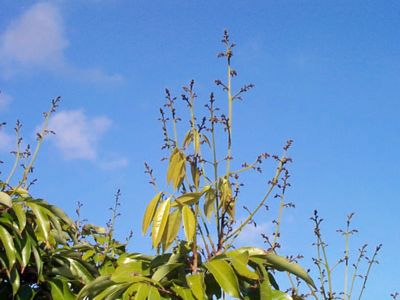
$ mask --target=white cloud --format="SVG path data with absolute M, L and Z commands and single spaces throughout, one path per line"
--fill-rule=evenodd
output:
M 18 18 L 9 24 L 5 31 L 0 35 L 0 60 L 3 67 L 3 76 L 11 76 L 20 71 L 30 71 L 39 68 L 81 80 L 99 83 L 119 83 L 124 80 L 121 75 L 115 74 L 108 74 L 98 68 L 92 68 L 86 69 L 75 66 L 66 59 L 65 51 L 70 43 L 65 35 L 65 28 L 61 14 L 57 6 L 53 3 L 39 3 L 34 5 L 30 8 Z
M 0 151 L 11 151 L 15 145 L 15 138 L 10 134 L 4 131 L 4 128 L 0 128 Z
M 0 92 L 0 111 L 6 108 L 12 100 L 12 97 L 5 93 L 1 91 Z
M 52 117 L 49 123 L 49 129 L 55 131 L 56 134 L 51 136 L 51 140 L 53 140 L 56 146 L 63 154 L 66 159 L 75 159 L 96 160 L 98 154 L 97 149 L 98 142 L 102 135 L 110 128 L 112 121 L 106 117 L 97 117 L 89 118 L 82 110 L 65 110 L 57 113 Z
M 264 242 L 261 236 L 261 234 L 266 234 L 270 233 L 271 229 L 271 225 L 268 223 L 257 223 L 257 224 L 256 228 L 253 224 L 248 224 L 243 230 L 239 236 L 238 239 L 239 244 L 246 246 L 252 245 L 255 246 L 261 247 L 265 246 Z
M 121 157 L 123 158 L 109 159 L 104 159 L 102 160 L 104 161 L 99 164 L 102 169 L 107 170 L 113 170 L 123 168 L 128 166 L 129 165 L 129 161 L 127 158 Z

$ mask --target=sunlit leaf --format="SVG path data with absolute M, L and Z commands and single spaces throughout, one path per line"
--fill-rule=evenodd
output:
M 192 211 L 189 206 L 185 205 L 182 209 L 182 216 L 184 228 L 184 230 L 187 241 L 191 242 L 193 240 L 196 230 L 196 222 L 195 217 Z
M 153 247 L 156 248 L 159 244 L 162 238 L 165 229 L 169 214 L 170 208 L 170 199 L 167 199 L 161 203 L 157 209 L 157 210 L 153 219 L 152 236 Z
M 0 191 L 0 204 L 2 204 L 10 208 L 11 206 L 12 208 L 12 200 L 11 198 L 7 193 L 3 192 Z
M 193 294 L 197 300 L 201 300 L 206 299 L 204 277 L 204 273 L 199 273 L 195 274 L 189 275 L 185 278 Z
M 164 230 L 163 243 L 164 250 L 167 250 L 176 238 L 179 232 L 181 224 L 181 211 L 178 209 L 174 211 L 169 215 L 165 231 Z
M 0 240 L 5 250 L 7 259 L 8 261 L 8 270 L 11 271 L 16 261 L 16 251 L 12 235 L 8 232 L 6 228 L 0 225 Z
M 233 270 L 229 264 L 225 261 L 221 259 L 214 259 L 205 263 L 204 265 L 213 276 L 220 286 L 225 292 L 233 297 L 240 298 L 239 287 L 238 280 Z
M 149 203 L 146 209 L 145 213 L 143 217 L 142 226 L 142 234 L 144 235 L 147 231 L 147 230 L 150 225 L 152 221 L 157 207 L 162 195 L 162 192 L 159 192 Z

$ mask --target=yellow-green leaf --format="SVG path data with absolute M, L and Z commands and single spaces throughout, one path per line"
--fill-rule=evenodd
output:
M 12 207 L 12 200 L 10 196 L 9 194 L 8 196 L 8 194 L 4 192 L 0 192 L 0 203 L 8 207 Z
M 200 197 L 203 195 L 203 192 L 190 192 L 182 195 L 175 199 L 175 201 L 172 205 L 172 206 L 185 205 L 190 205 L 194 204 L 198 202 Z
M 27 204 L 32 210 L 36 217 L 36 222 L 41 233 L 46 241 L 49 241 L 50 226 L 50 222 L 48 217 L 45 212 L 44 208 L 32 202 L 28 202 Z
M 146 232 L 152 221 L 157 207 L 162 195 L 162 192 L 159 192 L 149 203 L 146 209 L 145 213 L 143 217 L 142 226 L 142 234 L 144 235 Z
M 278 270 L 282 271 L 286 271 L 302 279 L 309 284 L 314 287 L 315 287 L 315 285 L 313 281 L 307 272 L 299 265 L 295 263 L 290 262 L 289 260 L 283 257 L 277 255 L 271 252 L 270 252 L 266 254 L 266 261 L 269 265 Z
M 153 219 L 152 236 L 153 247 L 156 248 L 159 244 L 162 238 L 165 229 L 169 214 L 170 208 L 170 200 L 168 197 L 168 199 L 162 202 L 157 209 L 157 210 Z
M 18 220 L 19 227 L 19 231 L 21 234 L 26 225 L 26 214 L 24 208 L 22 204 L 14 203 L 13 208 L 13 210 Z
M 213 276 L 221 288 L 228 294 L 236 298 L 240 298 L 240 296 L 238 280 L 233 270 L 229 264 L 225 261 L 221 259 L 214 259 L 204 264 L 204 265 Z
M 165 231 L 164 230 L 163 243 L 164 250 L 167 250 L 176 238 L 178 234 L 181 224 L 181 211 L 178 209 L 174 211 L 169 215 Z
M 172 183 L 173 187 L 176 189 L 179 187 L 183 180 L 186 174 L 186 159 L 185 154 L 181 151 L 179 149 L 175 148 L 172 153 L 170 159 L 168 168 L 167 173 L 167 184 Z
M 249 270 L 248 268 L 249 254 L 248 252 L 243 252 L 231 258 L 231 263 L 233 267 L 239 275 L 247 278 L 255 280 L 259 279 L 258 275 L 254 272 Z
M 12 236 L 10 234 L 5 227 L 4 227 L 0 225 L 0 240 L 6 253 L 6 256 L 8 260 L 8 270 L 11 271 L 16 261 L 16 251 Z
M 196 231 L 196 227 L 195 229 L 196 224 L 195 217 L 192 211 L 189 206 L 185 205 L 182 209 L 182 215 L 184 227 L 184 230 L 187 241 L 191 242 L 192 241 Z
M 190 275 L 186 277 L 186 280 L 193 294 L 197 300 L 201 300 L 206 299 L 204 279 L 204 273 L 199 273 L 191 275 Z
M 206 193 L 205 195 L 204 210 L 205 215 L 209 220 L 211 216 L 213 211 L 215 210 L 215 206 L 216 194 L 215 190 L 211 188 L 209 188 Z

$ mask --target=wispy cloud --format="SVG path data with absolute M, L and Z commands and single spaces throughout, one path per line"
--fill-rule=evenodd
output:
M 68 159 L 73 159 L 96 160 L 98 156 L 97 146 L 100 139 L 111 126 L 112 122 L 109 118 L 103 116 L 90 118 L 81 110 L 65 110 L 57 113 L 52 117 L 49 123 L 49 129 L 57 133 L 49 138 L 51 139 L 67 160 Z
M 241 245 L 254 245 L 259 247 L 263 247 L 264 245 L 263 240 L 261 236 L 262 233 L 267 234 L 271 231 L 271 227 L 270 223 L 257 223 L 257 227 L 252 224 L 248 224 L 244 229 L 239 236 L 238 241 Z
M 103 161 L 99 163 L 99 165 L 102 169 L 107 170 L 113 170 L 123 168 L 128 166 L 129 165 L 129 161 L 127 158 L 121 157 L 123 158 L 107 159 L 103 159 Z
M 1 91 L 0 92 L 0 111 L 1 111 L 8 107 L 8 106 L 11 102 L 12 101 L 12 97 L 9 95 Z
M 99 67 L 91 68 L 79 68 L 67 60 L 65 52 L 70 43 L 65 34 L 65 28 L 62 16 L 57 6 L 53 3 L 39 3 L 34 5 L 26 11 L 18 18 L 10 23 L 6 29 L 0 36 L 0 59 L 3 71 L 2 76 L 12 76 L 21 71 L 31 71 L 39 68 L 81 80 L 99 83 L 120 83 L 124 78 L 118 74 L 109 74 L 103 71 Z
M 4 128 L 0 128 L 0 151 L 4 152 L 12 150 L 15 144 L 15 138 L 10 134 L 5 131 Z

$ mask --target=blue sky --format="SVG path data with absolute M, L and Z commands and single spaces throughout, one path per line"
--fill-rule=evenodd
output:
M 0 134 L 0 155 L 5 162 L 0 171 L 8 173 L 13 124 L 17 118 L 23 121 L 23 133 L 27 142 L 32 142 L 35 129 L 41 122 L 41 112 L 47 109 L 51 98 L 62 95 L 62 104 L 50 124 L 57 134 L 46 142 L 37 162 L 35 176 L 39 181 L 32 189 L 32 193 L 59 205 L 72 215 L 78 200 L 84 203 L 83 213 L 92 223 L 105 224 L 116 189 L 122 189 L 122 215 L 119 221 L 118 235 L 122 238 L 133 228 L 135 234 L 131 249 L 146 250 L 148 240 L 142 237 L 139 231 L 142 213 L 153 192 L 143 171 L 143 161 L 150 162 L 162 183 L 165 166 L 159 163 L 161 138 L 158 109 L 163 103 L 163 91 L 167 87 L 178 96 L 181 86 L 195 78 L 200 101 L 206 101 L 209 91 L 218 91 L 212 81 L 225 75 L 224 65 L 215 55 L 222 48 L 219 43 L 223 30 L 227 28 L 237 45 L 233 63 L 239 74 L 237 86 L 252 81 L 256 86 L 234 109 L 234 149 L 238 162 L 251 159 L 261 152 L 276 153 L 288 138 L 295 140 L 291 153 L 293 159 L 291 184 L 288 199 L 296 204 L 296 209 L 286 212 L 283 229 L 283 254 L 301 253 L 305 254 L 304 265 L 311 265 L 312 228 L 309 218 L 315 208 L 325 220 L 324 229 L 334 254 L 341 254 L 342 240 L 334 231 L 343 226 L 347 213 L 355 212 L 354 225 L 361 231 L 353 241 L 354 250 L 366 241 L 372 246 L 383 242 L 380 261 L 371 278 L 365 299 L 386 299 L 398 286 L 400 274 L 397 256 L 400 243 L 399 223 L 400 145 L 399 135 L 400 39 L 400 4 L 396 1 L 233 1 L 215 1 L 205 4 L 199 1 L 91 1 L 0 1 L 0 120 L 9 124 Z M 266 180 L 249 174 L 243 197 L 247 206 L 255 205 L 263 190 Z M 259 227 L 267 231 L 271 229 L 270 221 L 274 216 L 273 212 L 258 219 Z M 245 242 L 259 242 L 258 230 L 249 230 Z M 217 100 L 224 106 L 223 94 L 217 94 Z M 337 286 L 341 286 L 343 279 L 339 276 Z

